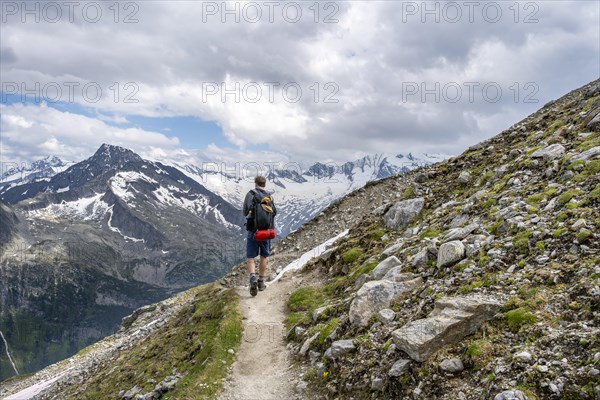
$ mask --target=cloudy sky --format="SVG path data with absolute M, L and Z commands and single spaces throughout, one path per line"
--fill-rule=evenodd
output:
M 146 157 L 194 160 L 348 161 L 368 153 L 432 152 L 458 154 L 469 146 L 498 133 L 550 101 L 600 76 L 600 1 L 447 2 L 373 1 L 314 2 L 242 1 L 221 2 L 177 1 L 17 2 L 2 0 L 0 45 L 1 99 L 1 162 L 29 162 L 50 154 L 76 161 L 89 156 L 104 142 L 131 148 Z

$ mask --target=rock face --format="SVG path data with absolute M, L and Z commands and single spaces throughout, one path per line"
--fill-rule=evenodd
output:
M 561 157 L 565 154 L 565 147 L 559 144 L 553 144 L 541 149 L 536 150 L 535 152 L 531 154 L 530 158 L 542 158 L 546 160 L 554 160 Z
M 407 353 L 413 360 L 421 362 L 425 361 L 434 353 L 445 345 L 455 343 L 461 340 L 466 336 L 476 331 L 483 322 L 491 318 L 500 310 L 501 304 L 492 298 L 474 297 L 449 297 L 437 301 L 434 309 L 428 318 L 423 319 L 412 322 L 393 332 L 393 339 L 398 348 Z
M 409 293 L 423 283 L 422 278 L 418 275 L 408 273 L 395 275 L 395 281 L 387 280 L 379 280 L 366 282 L 358 292 L 356 297 L 351 304 L 349 314 L 350 322 L 356 325 L 363 326 L 367 325 L 371 317 L 381 310 L 389 307 L 392 302 Z
M 387 227 L 392 229 L 401 230 L 405 229 L 419 214 L 423 208 L 424 204 L 424 198 L 416 198 L 407 200 L 401 201 L 392 206 L 384 216 L 384 221 Z
M 441 245 L 439 249 L 437 261 L 437 265 L 440 269 L 454 264 L 461 260 L 465 257 L 465 245 L 460 241 L 456 240 L 454 241 L 448 242 Z

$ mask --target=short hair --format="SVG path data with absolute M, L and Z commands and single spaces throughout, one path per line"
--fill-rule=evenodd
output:
M 255 184 L 261 187 L 264 187 L 266 184 L 266 178 L 262 176 L 258 175 L 260 176 L 256 176 L 254 180 Z

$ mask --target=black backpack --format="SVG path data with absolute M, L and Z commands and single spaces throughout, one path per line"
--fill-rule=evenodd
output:
M 253 199 L 252 214 L 249 219 L 249 230 L 253 231 L 275 229 L 275 220 L 276 210 L 271 194 L 263 194 L 252 189 L 250 192 L 254 195 Z

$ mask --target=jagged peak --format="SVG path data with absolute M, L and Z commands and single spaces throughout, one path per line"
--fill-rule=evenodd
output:
M 143 161 L 140 156 L 130 149 L 125 148 L 120 146 L 103 143 L 97 150 L 92 157 L 93 160 L 97 161 L 101 160 L 107 163 L 113 163 L 134 162 Z

